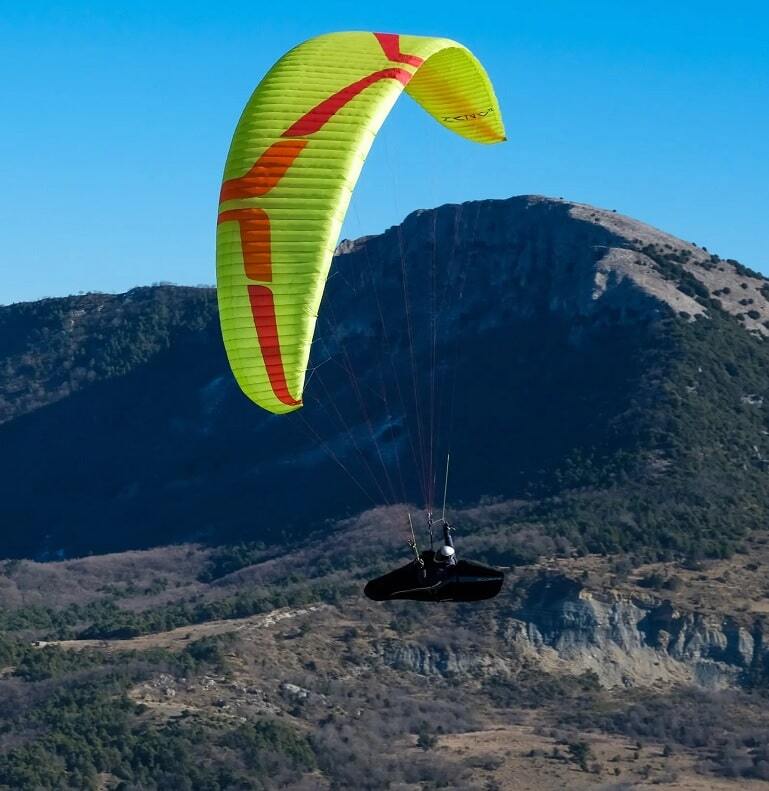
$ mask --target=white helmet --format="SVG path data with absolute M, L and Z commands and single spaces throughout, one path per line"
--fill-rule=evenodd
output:
M 448 545 L 444 545 L 440 548 L 439 552 L 443 559 L 449 559 L 454 556 L 455 552 L 454 548 Z

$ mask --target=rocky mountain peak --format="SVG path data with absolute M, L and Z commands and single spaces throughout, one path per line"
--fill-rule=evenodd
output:
M 723 259 L 701 247 L 612 210 L 536 195 L 523 195 L 504 200 L 493 200 L 415 211 L 397 228 L 392 228 L 383 235 L 391 245 L 396 235 L 404 256 L 419 249 L 428 254 L 430 246 L 446 255 L 455 249 L 457 233 L 478 249 L 472 264 L 481 268 L 505 306 L 525 316 L 537 303 L 551 310 L 580 320 L 608 311 L 618 320 L 646 319 L 667 309 L 686 318 L 707 315 L 709 309 L 719 308 L 733 315 L 751 332 L 769 336 L 769 280 L 732 259 Z M 356 241 L 344 240 L 337 252 L 339 256 L 363 254 L 377 246 L 380 237 L 365 237 Z

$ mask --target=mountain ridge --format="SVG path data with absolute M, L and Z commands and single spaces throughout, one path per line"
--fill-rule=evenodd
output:
M 213 290 L 165 286 L 135 289 L 124 295 L 87 295 L 0 307 L 0 488 L 4 554 L 49 557 L 141 547 L 171 541 L 292 540 L 378 502 L 424 500 L 427 438 L 418 441 L 420 413 L 430 398 L 430 369 L 437 372 L 433 469 L 452 444 L 452 499 L 468 504 L 487 494 L 524 501 L 520 523 L 593 551 L 651 545 L 654 551 L 724 553 L 758 520 L 764 501 L 761 489 L 769 449 L 763 400 L 769 393 L 765 369 L 769 282 L 738 264 L 616 213 L 562 200 L 524 196 L 420 210 L 383 234 L 340 243 L 319 320 L 302 418 L 274 418 L 260 412 L 239 394 L 227 370 L 217 325 Z M 430 366 L 430 333 L 436 336 L 436 366 Z M 332 454 L 358 479 L 348 481 Z

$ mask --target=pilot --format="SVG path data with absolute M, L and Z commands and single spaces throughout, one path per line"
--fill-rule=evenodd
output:
M 451 566 L 456 565 L 457 560 L 456 557 L 456 553 L 454 547 L 448 544 L 443 544 L 434 555 L 434 562 L 440 566 Z

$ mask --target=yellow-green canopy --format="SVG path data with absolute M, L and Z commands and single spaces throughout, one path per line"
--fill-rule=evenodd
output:
M 247 396 L 270 412 L 285 413 L 300 407 L 310 349 L 323 290 L 349 200 L 374 137 L 400 93 L 404 90 L 444 127 L 478 144 L 504 141 L 504 127 L 491 82 L 482 66 L 465 47 L 448 39 L 362 32 L 343 32 L 319 36 L 292 49 L 276 63 L 255 90 L 238 123 L 226 163 L 219 205 L 217 233 L 217 287 L 222 332 L 230 364 L 238 383 Z

